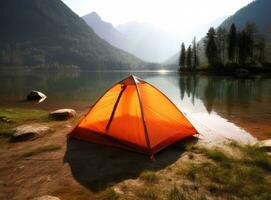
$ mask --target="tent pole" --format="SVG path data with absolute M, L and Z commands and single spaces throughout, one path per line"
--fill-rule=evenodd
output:
M 151 147 L 149 139 L 148 131 L 145 121 L 144 113 L 143 108 L 141 97 L 138 89 L 137 84 L 135 80 L 134 75 L 133 77 L 132 75 L 133 79 L 136 89 L 140 105 L 141 115 L 142 113 L 142 118 L 144 129 L 146 142 L 149 150 L 150 150 L 151 154 L 152 155 L 153 155 L 151 151 Z
M 122 88 L 121 92 L 119 94 L 115 104 L 113 108 L 113 111 L 112 112 L 109 120 L 106 127 L 106 132 L 108 130 L 110 126 L 112 121 L 115 114 L 115 112 L 121 97 L 123 93 L 127 86 L 125 84 Z

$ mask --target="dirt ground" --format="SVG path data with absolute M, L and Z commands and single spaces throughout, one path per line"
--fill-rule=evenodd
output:
M 76 118 L 63 122 L 49 122 L 48 125 L 56 131 L 36 140 L 6 144 L 1 146 L 0 151 L 0 200 L 27 200 L 38 196 L 47 195 L 53 195 L 58 197 L 63 200 L 82 199 L 96 199 L 97 195 L 107 188 L 115 185 L 123 181 L 136 179 L 144 171 L 159 171 L 172 165 L 185 153 L 184 149 L 188 144 L 197 142 L 196 139 L 184 141 L 170 146 L 156 155 L 156 161 L 152 162 L 147 156 L 124 150 L 77 140 L 68 138 L 67 135 L 70 132 L 84 112 L 80 112 Z M 25 152 L 45 145 L 57 145 L 61 147 L 59 150 L 50 151 L 27 157 L 22 156 Z M 266 125 L 267 131 L 270 131 L 270 126 Z
M 149 170 L 160 170 L 174 163 L 182 154 L 185 146 L 183 143 L 175 144 L 158 154 L 155 162 L 151 162 L 147 156 L 124 150 L 95 144 L 74 139 L 69 139 L 67 135 L 79 119 L 79 117 L 65 122 L 49 122 L 48 125 L 56 131 L 36 140 L 6 144 L 0 150 L 0 200 L 27 200 L 38 196 L 47 195 L 54 195 L 62 199 L 78 199 L 87 191 L 89 199 L 94 199 L 98 193 L 111 186 L 124 180 L 136 178 L 144 171 Z M 20 156 L 28 151 L 48 144 L 53 145 L 60 145 L 62 149 L 43 153 L 27 157 Z

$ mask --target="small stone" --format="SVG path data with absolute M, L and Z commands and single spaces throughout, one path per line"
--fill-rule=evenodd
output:
M 76 115 L 76 111 L 72 109 L 61 109 L 54 111 L 50 113 L 49 117 L 54 119 L 57 120 L 66 120 L 70 118 L 75 116 Z
M 15 142 L 19 141 L 23 141 L 33 139 L 44 136 L 46 134 L 52 131 L 53 130 L 49 127 L 44 125 L 38 124 L 28 124 L 30 125 L 25 125 L 19 126 L 14 129 L 14 133 L 12 136 L 11 141 Z
M 0 116 L 0 122 L 7 123 L 16 123 L 14 121 L 4 116 Z
M 38 101 L 39 103 L 43 101 L 48 97 L 46 95 L 41 92 L 33 90 L 33 91 L 30 92 L 27 96 L 27 100 L 29 101 L 40 100 Z
M 259 143 L 260 148 L 265 149 L 263 150 L 270 151 L 271 153 L 271 140 L 270 139 L 268 140 L 264 140 Z
M 30 200 L 61 200 L 57 197 L 48 195 L 43 195 L 45 196 L 36 197 Z

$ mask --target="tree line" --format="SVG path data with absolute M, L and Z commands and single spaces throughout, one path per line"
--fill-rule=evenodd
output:
M 195 71 L 197 68 L 199 64 L 198 51 L 198 45 L 196 41 L 196 40 L 195 36 L 192 42 L 192 45 L 189 45 L 189 46 L 186 50 L 184 42 L 181 46 L 181 51 L 179 59 L 179 64 L 181 72 L 182 71 Z
M 244 28 L 238 30 L 234 23 L 232 24 L 229 30 L 222 27 L 220 27 L 216 30 L 212 27 L 209 29 L 203 42 L 204 46 L 204 52 L 207 59 L 207 68 L 217 70 L 222 69 L 228 69 L 234 67 L 246 67 L 254 66 L 252 67 L 263 66 L 266 64 L 266 41 L 264 35 L 260 34 L 257 30 L 257 26 L 253 23 L 247 23 Z M 184 43 L 182 43 L 180 55 L 179 59 L 179 63 L 180 71 L 193 71 L 197 69 L 200 65 L 198 57 L 198 46 L 196 43 L 195 38 L 192 43 L 192 50 L 190 45 L 186 50 Z

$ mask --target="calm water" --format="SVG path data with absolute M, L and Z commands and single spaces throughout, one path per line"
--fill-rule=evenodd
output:
M 206 141 L 213 140 L 219 140 L 225 138 L 251 142 L 255 141 L 255 138 L 266 139 L 271 137 L 271 79 L 267 76 L 258 76 L 248 79 L 239 79 L 227 77 L 198 75 L 186 75 L 180 76 L 174 72 L 163 73 L 155 72 L 30 72 L 14 72 L 10 73 L 1 71 L 0 74 L 1 85 L 0 90 L 0 107 L 22 107 L 44 109 L 51 110 L 61 108 L 73 108 L 80 111 L 87 111 L 90 105 L 94 103 L 100 95 L 113 84 L 123 79 L 132 73 L 157 87 L 164 93 L 183 111 L 198 130 Z M 45 102 L 39 104 L 35 104 L 24 101 L 27 93 L 34 89 L 45 93 L 48 97 Z

